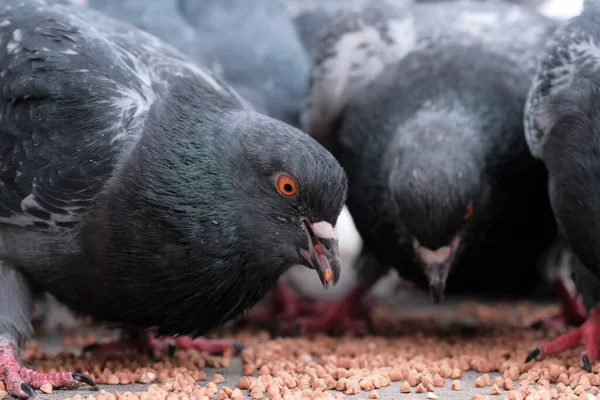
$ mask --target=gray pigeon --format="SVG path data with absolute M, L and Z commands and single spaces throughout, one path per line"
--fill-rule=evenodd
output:
M 354 319 L 361 308 L 358 302 L 373 284 L 392 267 L 404 278 L 423 288 L 429 288 L 434 301 L 439 302 L 445 293 L 484 293 L 495 290 L 525 293 L 540 278 L 536 263 L 555 236 L 555 225 L 547 197 L 544 166 L 529 155 L 523 132 L 523 108 L 536 64 L 536 56 L 542 49 L 546 39 L 556 28 L 556 23 L 529 8 L 491 0 L 415 4 L 411 7 L 399 8 L 383 3 L 368 5 L 358 12 L 346 12 L 335 15 L 323 36 L 312 74 L 307 108 L 302 118 L 304 130 L 329 147 L 348 174 L 349 190 L 347 204 L 364 242 L 363 252 L 357 263 L 360 285 L 345 298 L 302 323 L 309 330 L 359 326 Z M 481 278 L 481 267 L 504 271 L 492 280 Z
M 309 73 L 309 59 L 298 37 L 288 11 L 282 0 L 86 0 L 82 6 L 88 6 L 142 29 L 175 47 L 197 62 L 210 68 L 214 74 L 221 77 L 241 95 L 256 111 L 296 126 L 299 124 L 299 116 L 306 91 Z M 293 301 L 293 291 L 288 289 L 284 280 L 279 280 L 270 303 L 276 308 L 281 303 L 285 304 L 290 317 L 296 312 Z M 272 313 L 266 312 L 266 318 L 272 321 Z M 251 314 L 250 319 L 263 319 Z
M 300 38 L 309 55 L 314 59 L 319 52 L 319 44 L 320 38 L 324 31 L 331 22 L 331 20 L 338 12 L 360 12 L 363 7 L 378 4 L 385 4 L 397 8 L 405 8 L 417 3 L 433 3 L 438 4 L 450 1 L 461 1 L 459 0 L 281 0 L 285 2 Z M 544 0 L 503 0 L 512 3 L 534 6 L 540 5 Z
M 549 193 L 553 210 L 562 232 L 576 257 L 574 266 L 575 282 L 588 314 L 586 319 L 579 329 L 539 346 L 528 355 L 527 360 L 537 359 L 582 345 L 585 349 L 580 356 L 581 366 L 590 373 L 599 352 L 600 304 L 600 230 L 598 220 L 600 213 L 600 157 L 598 150 L 600 136 L 600 1 L 585 1 L 582 14 L 571 19 L 552 36 L 541 59 L 525 108 L 526 139 L 533 156 L 543 161 L 549 173 Z
M 339 265 L 336 222 L 346 197 L 346 174 L 331 154 L 306 134 L 286 124 L 254 112 L 225 83 L 155 37 L 94 10 L 42 0 L 4 0 L 0 9 L 0 118 L 0 254 L 0 378 L 12 396 L 35 397 L 35 388 L 48 381 L 55 387 L 74 387 L 82 383 L 94 384 L 89 377 L 76 373 L 40 375 L 19 363 L 19 348 L 31 334 L 32 299 L 36 292 L 48 292 L 75 311 L 103 320 L 153 330 L 150 339 L 170 335 L 198 336 L 231 319 L 258 301 L 290 266 L 303 265 L 315 269 L 325 286 L 338 281 Z

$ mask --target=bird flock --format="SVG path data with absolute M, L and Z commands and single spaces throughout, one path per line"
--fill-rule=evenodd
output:
M 551 18 L 536 1 L 474 0 L 0 0 L 0 378 L 10 395 L 29 399 L 45 383 L 57 388 L 96 384 L 82 373 L 39 374 L 21 362 L 18 352 L 32 333 L 33 303 L 48 294 L 75 312 L 122 326 L 131 337 L 102 346 L 129 346 L 135 341 L 143 350 L 174 345 L 181 336 L 198 337 L 244 313 L 271 292 L 263 313 L 253 318 L 274 322 L 281 332 L 300 327 L 304 332 L 364 331 L 369 306 L 365 301 L 374 286 L 392 271 L 440 304 L 447 294 L 499 293 L 515 297 L 529 294 L 538 285 L 556 288 L 563 311 L 538 323 L 542 326 L 574 325 L 578 328 L 532 350 L 525 363 L 581 345 L 580 367 L 589 372 L 597 361 L 600 342 L 600 0 L 587 0 L 570 18 Z M 306 266 L 326 289 L 351 272 L 355 283 L 340 299 L 313 300 L 297 296 L 284 275 Z M 340 219 L 354 223 L 362 246 L 350 270 L 343 268 Z M 192 343 L 200 350 L 223 351 L 239 343 L 198 339 Z

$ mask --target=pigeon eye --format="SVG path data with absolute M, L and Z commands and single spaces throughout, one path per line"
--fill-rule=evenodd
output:
M 467 207 L 467 209 L 463 217 L 464 220 L 468 220 L 472 215 L 474 210 L 473 207 L 473 203 L 474 202 L 470 201 Z
M 296 181 L 291 177 L 287 175 L 281 175 L 277 180 L 277 188 L 280 194 L 284 196 L 295 196 L 298 190 Z

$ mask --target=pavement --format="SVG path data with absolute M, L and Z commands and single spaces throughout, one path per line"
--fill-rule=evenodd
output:
M 435 394 L 438 399 L 456 400 L 461 399 L 470 399 L 476 394 L 488 395 L 490 400 L 499 399 L 504 399 L 507 391 L 503 391 L 499 397 L 490 395 L 491 387 L 475 388 L 475 380 L 484 373 L 469 371 L 464 373 L 461 379 L 462 391 L 453 391 L 450 386 L 453 379 L 445 379 L 445 387 L 435 388 Z M 242 363 L 238 356 L 229 368 L 213 368 L 205 367 L 204 369 L 209 381 L 215 373 L 221 374 L 225 380 L 216 386 L 220 388 L 224 386 L 231 388 L 237 387 L 237 382 L 242 376 Z M 427 393 L 414 393 L 414 387 L 411 393 L 406 394 L 400 393 L 400 382 L 392 382 L 390 386 L 382 388 L 376 390 L 380 399 L 427 399 Z M 63 342 L 64 335 L 56 332 L 49 335 L 35 338 L 41 346 L 48 354 L 65 349 Z M 456 298 L 449 298 L 447 307 L 450 321 L 453 315 L 459 315 L 466 325 L 477 324 L 474 319 L 470 324 L 468 319 L 473 319 L 465 309 L 463 305 L 467 304 Z M 57 390 L 48 395 L 40 393 L 42 398 L 46 400 L 71 398 L 77 394 L 84 397 L 98 394 L 86 387 L 73 390 Z M 128 392 L 144 391 L 149 385 L 145 384 L 131 384 L 127 385 L 99 385 L 100 389 L 113 393 L 118 392 L 122 394 Z M 428 301 L 426 296 L 419 297 L 413 294 L 404 294 L 405 301 L 410 301 L 414 307 L 409 312 L 413 312 L 417 309 L 416 313 L 432 309 L 431 302 Z M 368 393 L 362 392 L 356 395 L 346 397 L 353 399 L 368 399 Z M 76 354 L 80 352 L 80 348 L 74 345 L 68 348 Z M 99 332 L 98 337 L 106 337 L 106 329 Z M 493 380 L 500 373 L 489 373 Z M 248 392 L 244 391 L 245 398 L 251 398 Z M 340 392 L 331 390 L 332 396 Z M 404 335 L 412 333 L 404 331 Z M 453 340 L 449 333 L 448 339 Z M 520 303 L 515 303 L 518 307 Z
M 461 379 L 462 391 L 454 391 L 450 389 L 451 380 L 447 378 L 445 387 L 436 388 L 435 393 L 439 399 L 456 400 L 470 399 L 477 393 L 489 395 L 490 387 L 478 389 L 474 387 L 475 379 L 483 374 L 475 372 L 466 372 Z M 236 357 L 230 368 L 204 368 L 209 380 L 215 372 L 224 376 L 225 381 L 217 385 L 220 389 L 223 385 L 232 388 L 237 387 L 237 382 L 242 376 L 242 366 L 240 358 Z M 427 399 L 427 394 L 423 394 L 413 393 L 405 394 L 400 392 L 400 382 L 392 382 L 390 386 L 376 389 L 380 399 Z M 50 394 L 44 394 L 42 399 L 53 400 L 71 398 L 77 394 L 84 397 L 99 393 L 84 387 L 76 390 L 57 390 Z M 144 391 L 149 385 L 145 384 L 131 384 L 127 385 L 98 385 L 100 389 L 111 393 L 118 392 L 122 394 L 126 392 Z M 56 335 L 36 338 L 46 351 L 52 352 L 61 347 L 62 335 Z M 356 395 L 346 397 L 353 399 L 368 399 L 367 393 L 363 392 Z M 489 373 L 493 380 L 500 373 Z M 504 395 L 499 396 L 491 396 L 503 400 Z M 250 399 L 247 391 L 243 393 Z M 334 395 L 340 392 L 330 391 Z

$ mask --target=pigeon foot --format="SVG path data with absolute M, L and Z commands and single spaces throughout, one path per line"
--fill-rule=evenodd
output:
M 299 297 L 295 295 L 282 279 L 279 279 L 276 284 L 270 302 L 267 306 L 260 308 L 251 310 L 245 320 L 249 323 L 258 325 L 269 324 L 280 318 L 284 320 L 294 320 L 298 316 L 302 314 L 311 314 L 315 312 L 316 302 L 313 300 Z
M 40 373 L 23 366 L 17 356 L 18 350 L 15 344 L 9 340 L 0 340 L 0 381 L 5 383 L 9 395 L 21 398 L 32 398 L 37 397 L 36 389 L 41 388 L 44 384 L 48 383 L 54 388 L 76 388 L 85 383 L 95 389 L 97 388 L 95 382 L 88 376 L 84 374 L 72 372 L 46 373 Z
M 368 289 L 361 287 L 357 287 L 341 299 L 330 301 L 319 301 L 318 308 L 310 317 L 301 318 L 297 321 L 293 322 L 289 321 L 282 325 L 282 331 L 288 333 L 292 331 L 299 331 L 303 333 L 329 333 L 340 332 L 360 335 L 367 332 L 367 324 L 369 313 L 369 309 L 363 302 L 364 298 L 368 293 Z
M 584 344 L 584 350 L 580 355 L 580 365 L 587 373 L 592 372 L 592 362 L 595 362 L 598 356 L 600 340 L 600 306 L 597 306 L 591 310 L 590 314 L 586 321 L 575 331 L 562 335 L 550 342 L 541 345 L 529 353 L 525 361 L 528 362 L 534 359 L 541 360 L 547 355 L 555 354 L 570 349 L 574 348 L 581 344 Z
M 233 340 L 223 339 L 219 339 L 193 338 L 188 336 L 172 337 L 166 337 L 162 338 L 156 337 L 153 333 L 149 333 L 148 338 L 148 342 L 151 349 L 167 351 L 172 355 L 175 349 L 194 349 L 201 352 L 207 352 L 213 354 L 223 354 L 232 350 L 236 353 L 242 352 L 244 345 L 241 343 Z
M 571 279 L 560 278 L 554 283 L 554 287 L 559 296 L 562 307 L 561 311 L 551 316 L 535 322 L 530 326 L 535 329 L 552 329 L 560 331 L 565 331 L 569 325 L 579 326 L 586 321 L 587 314 L 581 298 L 576 297 L 576 293 L 574 293 L 574 285 Z
M 156 351 L 166 352 L 169 356 L 173 356 L 177 348 L 182 349 L 192 349 L 213 354 L 223 354 L 230 350 L 234 350 L 234 353 L 240 352 L 245 347 L 240 342 L 229 340 L 224 340 L 208 339 L 200 337 L 196 338 L 185 336 L 172 337 L 168 336 L 164 337 L 157 337 L 152 331 L 148 331 L 139 338 L 127 338 L 116 341 L 105 343 L 93 344 L 84 348 L 83 352 L 100 352 L 123 351 L 134 348 L 139 350 L 140 352 L 147 351 L 151 352 Z

